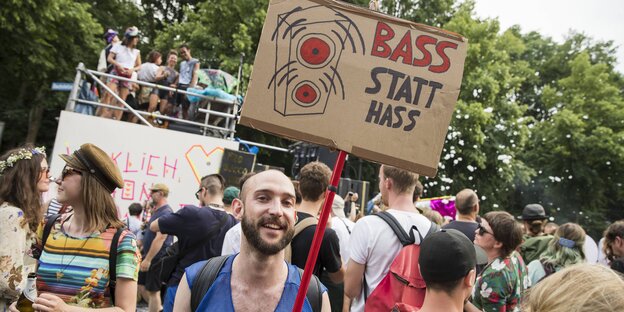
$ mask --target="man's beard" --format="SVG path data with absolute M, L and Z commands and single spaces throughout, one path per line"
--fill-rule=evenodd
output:
M 241 227 L 244 235 L 251 246 L 261 253 L 268 256 L 276 254 L 285 248 L 291 241 L 294 235 L 294 227 L 286 222 L 280 222 L 279 218 L 275 216 L 267 216 L 263 217 L 254 224 L 252 220 L 244 214 L 241 223 Z M 271 244 L 262 239 L 259 230 L 259 228 L 266 224 L 271 224 L 269 223 L 277 224 L 285 229 L 283 237 L 278 242 Z

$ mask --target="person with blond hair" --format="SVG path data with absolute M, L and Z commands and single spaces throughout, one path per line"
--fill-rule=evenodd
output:
M 568 266 L 584 262 L 585 258 L 583 247 L 586 235 L 582 227 L 574 223 L 565 223 L 558 228 L 549 244 L 548 248 L 544 254 L 537 260 L 532 261 L 528 264 L 529 276 L 531 280 L 531 285 L 534 285 L 548 276 Z
M 42 210 L 41 193 L 47 191 L 49 187 L 49 169 L 44 148 L 37 148 L 28 145 L 8 151 L 0 159 L 0 241 L 3 245 L 0 249 L 0 260 L 2 275 L 0 275 L 0 311 L 6 311 L 8 305 L 19 297 L 26 286 L 27 275 L 35 270 L 35 260 L 29 252 L 31 246 L 35 241 L 36 229 L 42 218 Z
M 521 311 L 530 312 L 546 311 L 551 312 L 601 312 L 624 311 L 624 282 L 620 276 L 612 270 L 604 266 L 595 264 L 578 264 L 566 268 L 553 274 L 549 278 L 545 279 L 534 287 L 525 292 Z

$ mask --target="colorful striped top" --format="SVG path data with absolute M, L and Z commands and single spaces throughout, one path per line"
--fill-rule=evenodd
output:
M 38 293 L 48 292 L 57 295 L 68 304 L 88 308 L 102 308 L 112 306 L 108 287 L 109 277 L 109 249 L 116 229 L 111 228 L 102 233 L 96 232 L 85 238 L 78 238 L 67 235 L 62 228 L 62 224 L 74 215 L 70 213 L 59 218 L 51 230 L 41 256 L 37 274 L 37 287 Z M 116 271 L 117 279 L 124 278 L 137 280 L 140 261 L 140 256 L 135 237 L 130 231 L 124 230 L 119 238 Z M 42 239 L 45 223 L 41 223 L 38 230 L 38 242 Z

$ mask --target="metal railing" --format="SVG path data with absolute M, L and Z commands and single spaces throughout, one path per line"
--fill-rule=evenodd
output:
M 200 128 L 203 135 L 211 135 L 215 136 L 215 132 L 222 138 L 233 139 L 236 131 L 235 127 L 238 116 L 239 103 L 235 100 L 229 101 L 215 97 L 195 93 L 162 85 L 126 78 L 92 70 L 86 68 L 82 62 L 77 66 L 77 73 L 75 78 L 73 87 L 66 106 L 66 110 L 74 112 L 76 103 L 87 104 L 108 109 L 125 111 L 137 117 L 139 121 L 149 127 L 154 127 L 143 117 L 145 116 Z M 197 113 L 205 114 L 204 123 L 163 115 L 157 115 L 151 112 L 140 111 L 135 109 L 124 100 L 115 92 L 114 92 L 102 81 L 101 77 L 108 78 L 113 78 L 117 80 L 138 84 L 142 87 L 147 87 L 189 95 L 201 98 L 207 102 L 207 108 L 198 108 Z M 78 98 L 78 91 L 84 76 L 91 78 L 103 91 L 110 94 L 121 106 L 116 106 L 98 102 L 90 101 Z M 210 109 L 212 103 L 226 104 L 227 111 L 223 112 Z M 225 126 L 214 125 L 209 123 L 212 116 L 224 119 Z M 209 129 L 215 131 L 206 131 Z
M 126 78 L 92 70 L 86 68 L 81 62 L 76 69 L 76 75 L 73 83 L 73 87 L 70 93 L 65 110 L 70 111 L 75 111 L 77 103 L 85 104 L 108 109 L 124 111 L 136 116 L 139 121 L 149 127 L 154 126 L 144 118 L 149 117 L 154 119 L 158 119 L 199 128 L 201 135 L 219 137 L 224 139 L 235 140 L 234 136 L 236 132 L 235 127 L 238 119 L 239 107 L 240 106 L 237 100 L 230 101 L 212 96 L 208 96 L 162 85 Z M 154 88 L 198 97 L 206 101 L 206 108 L 198 108 L 197 112 L 205 115 L 203 122 L 199 122 L 135 109 L 124 100 L 115 92 L 114 92 L 102 81 L 101 77 L 112 78 L 118 80 L 137 84 L 141 86 Z M 82 99 L 78 96 L 84 77 L 89 77 L 105 92 L 110 94 L 122 106 L 118 106 Z M 238 142 L 283 152 L 290 152 L 287 148 L 278 147 L 244 140 L 236 139 Z M 212 103 L 226 104 L 227 108 L 226 112 L 211 110 Z M 209 123 L 212 115 L 215 124 L 223 121 L 224 127 Z

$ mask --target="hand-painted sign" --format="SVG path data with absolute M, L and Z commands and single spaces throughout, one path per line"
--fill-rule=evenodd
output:
M 238 142 L 156 128 L 150 128 L 140 125 L 106 119 L 63 111 L 60 118 L 54 148 L 51 154 L 51 171 L 53 176 L 58 177 L 65 163 L 58 155 L 71 153 L 85 143 L 93 143 L 107 152 L 120 169 L 124 182 L 124 188 L 116 190 L 113 195 L 123 217 L 128 206 L 134 202 L 142 203 L 150 198 L 149 188 L 156 183 L 165 183 L 170 189 L 168 200 L 170 205 L 175 209 L 188 204 L 198 204 L 194 195 L 202 176 L 218 172 L 226 149 L 238 150 Z M 52 188 L 47 196 L 48 199 L 56 197 L 56 184 L 51 184 Z
M 241 124 L 290 138 L 307 141 L 345 151 L 360 157 L 396 166 L 430 176 L 435 175 L 444 141 L 460 89 L 467 46 L 467 40 L 459 35 L 433 27 L 410 22 L 337 1 L 325 0 L 273 0 L 269 6 L 241 119 Z

